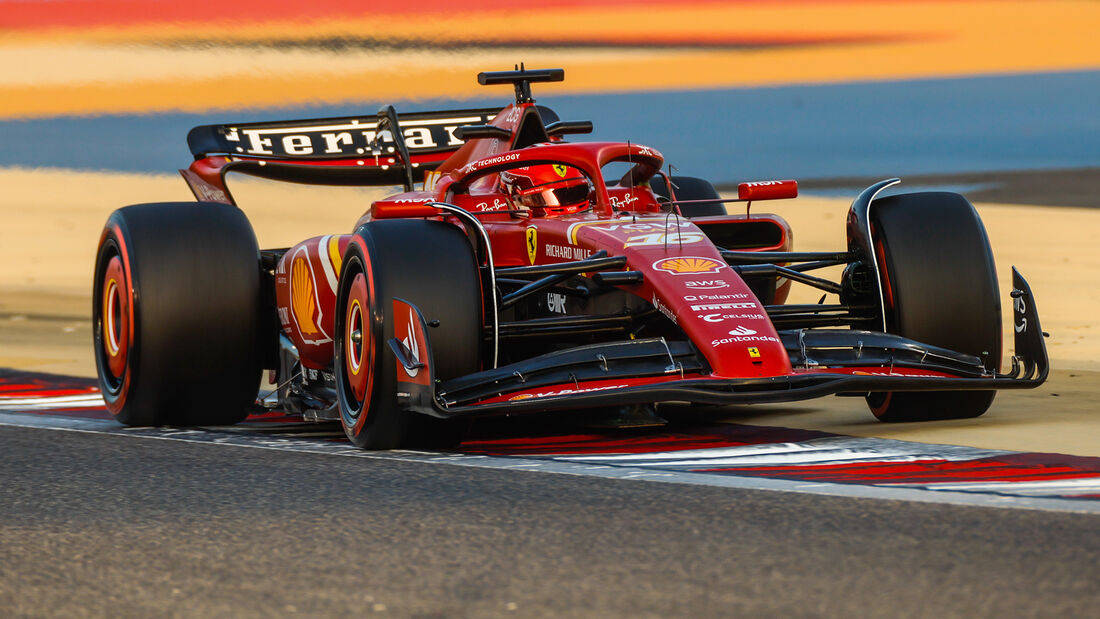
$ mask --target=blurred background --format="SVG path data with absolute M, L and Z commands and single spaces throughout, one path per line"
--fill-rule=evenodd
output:
M 534 95 L 565 118 L 594 120 L 598 139 L 628 139 L 657 146 L 680 171 L 723 183 L 780 176 L 809 181 L 855 177 L 951 175 L 961 183 L 988 190 L 991 180 L 973 173 L 1078 168 L 1100 165 L 1100 43 L 1100 3 L 1089 1 L 881 1 L 851 0 L 701 1 L 551 0 L 515 5 L 482 0 L 385 3 L 327 0 L 308 2 L 237 0 L 208 5 L 172 0 L 0 0 L 0 165 L 162 173 L 189 163 L 184 137 L 191 126 L 204 123 L 373 113 L 381 103 L 408 110 L 505 104 L 512 95 L 506 87 L 478 87 L 474 77 L 479 70 L 503 70 L 523 61 L 528 67 L 565 67 L 566 83 L 537 85 Z

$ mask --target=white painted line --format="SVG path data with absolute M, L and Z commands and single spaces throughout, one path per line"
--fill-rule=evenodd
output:
M 794 442 L 701 449 L 607 455 L 595 454 L 555 456 L 555 459 L 591 463 L 624 464 L 695 469 L 702 467 L 750 467 L 774 465 L 790 466 L 896 462 L 910 462 L 922 460 L 949 461 L 964 461 L 1010 454 L 1015 452 L 944 445 L 926 445 L 919 443 L 887 439 L 836 436 Z
M 1009 493 L 1035 497 L 1050 496 L 1083 495 L 1100 494 L 1100 477 L 1092 477 L 1023 482 L 1005 481 L 925 483 L 892 483 L 891 486 L 900 487 L 913 487 L 936 491 L 977 492 L 994 493 Z
M 36 410 L 103 407 L 105 404 L 101 394 L 85 394 L 81 395 L 42 397 L 8 397 L 0 396 L 0 410 Z
M 440 464 L 487 469 L 523 471 L 614 479 L 637 480 L 739 489 L 775 491 L 866 499 L 879 499 L 970 506 L 1100 514 L 1100 501 L 1034 497 L 1023 497 L 954 491 L 809 482 L 715 474 L 673 471 L 656 472 L 631 466 L 601 466 L 556 460 L 533 460 L 520 457 L 471 455 L 417 451 L 365 451 L 334 442 L 265 436 L 233 429 L 179 428 L 129 428 L 112 421 L 54 416 L 16 414 L 0 412 L 0 426 L 37 428 L 274 450 L 291 452 L 382 460 Z

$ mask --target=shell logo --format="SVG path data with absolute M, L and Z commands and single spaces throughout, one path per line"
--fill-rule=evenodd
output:
M 529 399 L 535 397 L 533 394 L 526 393 L 524 394 L 520 394 L 509 398 L 509 401 L 516 401 Z
M 652 265 L 654 269 L 676 275 L 711 273 L 715 273 L 727 265 L 708 258 L 696 257 L 677 257 L 659 260 Z
M 312 335 L 319 332 L 316 322 L 316 304 L 313 291 L 313 280 L 305 259 L 300 257 L 294 260 L 291 273 L 292 283 L 292 310 L 303 335 Z

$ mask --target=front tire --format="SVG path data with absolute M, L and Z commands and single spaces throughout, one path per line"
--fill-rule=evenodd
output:
M 96 261 L 93 295 L 94 346 L 100 387 L 108 409 L 120 423 L 133 426 L 170 425 L 188 426 L 233 424 L 243 419 L 257 396 L 261 368 L 258 341 L 260 311 L 260 266 L 258 245 L 248 220 L 238 208 L 218 203 L 162 203 L 128 206 L 112 212 L 101 236 Z
M 345 433 L 354 445 L 368 449 L 388 449 L 413 446 L 444 447 L 461 441 L 464 424 L 403 410 L 398 403 L 396 361 L 386 342 L 394 337 L 393 298 L 399 298 L 414 304 L 429 322 L 439 321 L 429 333 L 436 379 L 445 380 L 480 370 L 482 325 L 482 294 L 478 267 L 468 238 L 456 227 L 447 223 L 419 220 L 382 220 L 365 224 L 357 230 L 344 256 L 338 289 L 336 313 L 335 364 L 340 414 Z
M 871 205 L 871 219 L 874 246 L 879 264 L 887 331 L 921 342 L 977 356 L 982 359 L 989 370 L 998 371 L 1002 351 L 1000 303 L 994 258 L 984 227 L 974 207 L 961 195 L 943 192 L 924 192 L 880 198 Z M 945 391 L 941 392 L 889 392 L 868 394 L 867 401 L 874 415 L 882 421 L 899 422 L 969 418 L 980 416 L 990 407 L 996 391 Z

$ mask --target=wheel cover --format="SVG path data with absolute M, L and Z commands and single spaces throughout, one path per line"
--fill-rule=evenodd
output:
M 343 340 L 344 371 L 353 395 L 359 404 L 358 409 L 359 416 L 363 417 L 369 405 L 369 396 L 373 373 L 374 357 L 373 337 L 369 317 L 370 302 L 366 278 L 363 273 L 357 273 L 349 288 L 345 314 Z
M 113 378 L 120 379 L 124 376 L 127 365 L 131 327 L 129 305 L 129 288 L 126 283 L 122 261 L 117 255 L 110 259 L 104 272 L 101 303 L 102 345 L 109 371 Z

